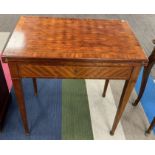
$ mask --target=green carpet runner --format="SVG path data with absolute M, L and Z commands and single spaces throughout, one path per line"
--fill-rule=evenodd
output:
M 88 101 L 85 82 L 84 80 L 63 80 L 62 83 L 62 139 L 93 139 L 93 135 L 92 131 L 90 115 Z

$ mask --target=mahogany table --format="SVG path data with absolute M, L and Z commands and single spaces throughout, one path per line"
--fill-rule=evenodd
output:
M 15 92 L 24 128 L 26 133 L 29 133 L 23 92 L 21 80 L 23 78 L 60 78 L 83 79 L 119 79 L 126 80 L 120 100 L 120 101 L 110 134 L 113 135 L 122 115 L 138 76 L 140 70 L 143 65 L 147 65 L 148 59 L 139 44 L 127 22 L 123 20 L 106 20 L 84 19 L 66 19 L 60 18 L 38 17 L 26 17 L 22 16 L 19 20 L 15 29 L 3 53 L 3 61 L 9 64 Z

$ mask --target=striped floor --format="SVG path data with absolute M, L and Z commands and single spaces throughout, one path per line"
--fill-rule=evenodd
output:
M 113 95 L 112 90 L 116 91 L 116 87 L 120 84 L 117 82 L 111 81 L 111 86 L 109 86 L 106 98 L 102 98 L 101 96 L 104 84 L 104 80 L 55 80 L 37 79 L 39 92 L 37 97 L 34 96 L 33 88 L 31 79 L 24 79 L 23 83 L 25 98 L 30 130 L 31 130 L 31 136 L 24 136 L 22 125 L 13 89 L 12 92 L 12 96 L 13 98 L 8 113 L 5 126 L 3 131 L 0 135 L 0 139 L 154 139 L 153 134 L 146 138 L 144 135 L 144 129 L 148 126 L 148 122 L 144 112 L 141 107 L 133 108 L 130 103 L 129 103 L 123 116 L 122 120 L 117 129 L 114 136 L 109 136 L 109 131 L 112 125 L 116 110 L 116 100 Z M 112 89 L 112 85 L 115 85 L 114 89 Z
M 136 107 L 134 107 L 130 104 L 136 99 L 136 93 L 134 90 L 120 122 L 114 136 L 110 136 L 109 134 L 114 118 L 119 101 L 123 86 L 124 82 L 122 81 L 115 81 L 111 80 L 107 90 L 107 94 L 105 98 L 102 97 L 102 93 L 104 85 L 105 80 L 67 80 L 37 79 L 38 87 L 38 96 L 34 96 L 32 81 L 31 79 L 23 79 L 23 85 L 25 97 L 29 125 L 31 133 L 28 137 L 23 134 L 23 129 L 21 120 L 17 106 L 14 90 L 11 91 L 12 95 L 12 102 L 10 105 L 7 115 L 5 126 L 3 131 L 0 135 L 0 139 L 49 139 L 49 140 L 53 139 L 57 140 L 62 139 L 84 139 L 88 140 L 93 139 L 97 140 L 100 139 L 155 139 L 155 136 L 152 134 L 147 137 L 144 135 L 144 131 L 149 125 L 148 118 L 147 118 L 143 109 L 145 107 L 140 104 Z M 136 89 L 138 92 L 138 88 L 136 85 Z M 139 78 L 138 85 L 139 85 L 140 80 Z

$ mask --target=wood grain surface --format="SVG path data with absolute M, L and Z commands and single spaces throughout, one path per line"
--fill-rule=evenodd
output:
M 143 64 L 147 62 L 147 58 L 143 50 L 140 46 L 131 29 L 127 22 L 123 20 L 115 20 L 75 19 L 56 18 L 42 17 L 24 17 L 22 16 L 19 20 L 15 29 L 13 33 L 3 54 L 3 60 L 14 59 L 18 58 L 18 60 L 27 59 L 33 59 L 33 61 L 36 59 L 62 59 L 83 60 L 112 61 L 121 61 L 129 63 L 130 62 L 142 62 Z
M 93 79 L 104 79 L 108 78 L 115 79 L 129 79 L 130 76 L 133 68 L 131 67 L 91 67 L 72 66 L 59 66 L 41 65 L 34 65 L 36 64 L 30 65 L 26 64 L 22 64 L 18 66 L 19 70 L 19 76 L 22 77 L 38 77 L 43 78 L 41 77 L 48 78 L 63 78 L 82 79 L 88 79 L 86 78 Z

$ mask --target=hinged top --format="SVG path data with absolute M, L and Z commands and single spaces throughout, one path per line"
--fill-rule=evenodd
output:
M 86 61 L 93 60 L 98 61 L 115 62 L 119 61 L 124 62 L 132 62 L 145 63 L 147 62 L 147 58 L 143 50 L 140 46 L 131 29 L 126 21 L 122 20 L 81 19 L 66 19 L 60 18 L 38 17 L 26 17 L 22 16 L 19 20 L 15 29 L 3 53 L 3 57 L 9 61 L 14 60 L 22 60 L 31 59 L 33 60 L 44 59 L 79 60 Z

